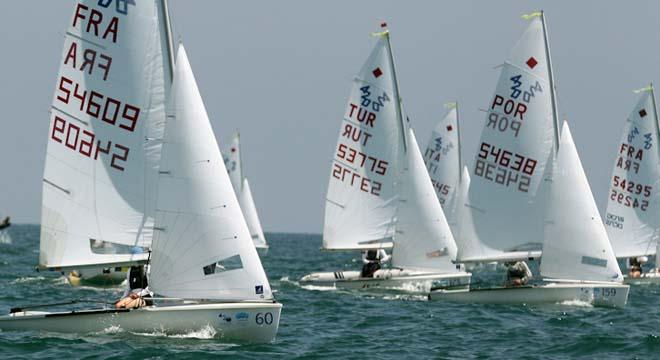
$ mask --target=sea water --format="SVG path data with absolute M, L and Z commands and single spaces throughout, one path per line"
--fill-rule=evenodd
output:
M 115 327 L 93 334 L 64 334 L 37 332 L 0 331 L 0 358 L 74 359 L 78 358 L 122 359 L 145 358 L 245 358 L 260 359 L 283 358 L 361 358 L 365 359 L 436 358 L 458 359 L 469 358 L 594 358 L 599 359 L 660 358 L 660 286 L 632 285 L 628 302 L 624 309 L 595 308 L 583 302 L 569 302 L 542 306 L 457 304 L 441 302 L 428 302 L 426 296 L 392 292 L 365 292 L 301 285 L 297 280 L 308 272 L 360 269 L 359 254 L 320 252 L 321 236 L 316 234 L 291 234 L 271 233 L 266 235 L 271 247 L 263 262 L 276 297 L 284 306 L 277 340 L 268 344 L 235 344 L 223 342 L 212 328 L 202 328 L 188 334 L 172 336 L 162 332 L 131 333 Z M 11 243 L 0 243 L 0 313 L 5 314 L 13 307 L 29 304 L 52 303 L 84 298 L 110 303 L 119 297 L 122 288 L 70 287 L 59 273 L 37 272 L 39 227 L 34 225 L 15 225 L 10 228 Z M 485 267 L 474 269 L 476 283 L 483 278 L 497 282 L 503 275 L 502 268 Z

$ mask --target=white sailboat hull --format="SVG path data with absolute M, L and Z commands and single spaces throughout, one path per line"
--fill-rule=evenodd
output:
M 464 290 L 435 290 L 430 292 L 428 300 L 442 300 L 466 303 L 501 304 L 531 304 L 560 303 L 568 301 L 580 301 L 589 303 L 596 306 L 617 307 L 624 307 L 627 301 L 629 289 L 629 285 L 619 284 L 597 283 L 549 283 L 544 285 L 534 286 L 512 287 L 501 287 Z
M 629 284 L 660 284 L 660 273 L 656 272 L 650 272 L 646 273 L 643 273 L 639 278 L 624 277 L 624 283 Z
M 114 267 L 110 268 L 98 267 L 91 267 L 72 271 L 67 274 L 67 279 L 72 286 L 79 286 L 83 285 L 90 286 L 108 286 L 119 285 L 126 279 L 128 267 Z
M 184 334 L 210 327 L 216 331 L 218 336 L 225 339 L 262 343 L 274 340 L 278 329 L 282 305 L 278 303 L 209 303 L 205 304 L 197 304 L 162 306 L 151 306 L 133 310 L 100 309 L 69 312 L 48 312 L 32 311 L 18 312 L 0 317 L 0 330 L 29 330 L 72 333 L 91 333 L 107 331 L 113 329 L 137 333 L 163 332 L 167 334 Z
M 300 279 L 300 283 L 319 286 L 325 286 L 356 290 L 361 289 L 392 289 L 413 292 L 428 293 L 433 286 L 439 286 L 455 288 L 465 288 L 469 287 L 471 277 L 471 273 L 462 272 L 452 273 L 436 273 L 425 271 L 419 271 L 407 269 L 380 269 L 374 273 L 374 277 L 366 278 L 360 276 L 360 271 L 351 271 L 321 272 L 309 274 Z

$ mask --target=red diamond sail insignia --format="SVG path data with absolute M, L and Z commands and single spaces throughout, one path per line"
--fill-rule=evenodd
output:
M 448 130 L 446 131 L 452 131 L 453 129 L 452 125 L 447 125 L 446 129 Z
M 538 63 L 537 61 L 534 57 L 530 57 L 527 61 L 526 63 L 530 69 L 533 69 Z
M 373 76 L 377 78 L 379 77 L 383 74 L 380 68 L 378 67 L 372 71 L 372 74 L 375 75 Z
M 647 113 L 645 109 L 641 109 L 639 112 L 640 117 L 642 117 L 642 118 L 646 116 L 647 114 Z

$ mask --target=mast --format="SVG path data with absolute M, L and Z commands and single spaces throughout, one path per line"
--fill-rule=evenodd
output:
M 402 138 L 404 147 L 404 152 L 408 152 L 407 151 L 406 129 L 403 117 L 402 118 L 401 100 L 399 92 L 398 79 L 396 73 L 394 62 L 393 54 L 391 46 L 390 39 L 389 30 L 386 30 L 380 34 L 385 37 L 387 46 L 388 53 L 390 61 L 392 73 L 394 80 L 394 95 L 396 99 L 396 115 L 399 120 L 401 133 Z
M 548 65 L 548 69 L 549 79 L 551 91 L 551 101 L 553 114 L 553 118 L 555 145 L 555 151 L 558 152 L 559 148 L 559 130 L 558 113 L 556 97 L 554 78 L 548 37 L 544 12 L 545 11 L 541 10 L 540 14 L 543 30 L 544 41 L 545 49 Z
M 461 145 L 460 128 L 459 111 L 458 102 L 455 102 L 456 116 L 457 143 L 458 163 L 459 184 L 462 183 L 462 162 Z
M 174 58 L 174 50 L 172 38 L 171 24 L 170 20 L 168 4 L 168 0 L 161 0 L 162 17 L 164 21 L 165 30 L 164 33 L 166 37 L 165 41 L 167 46 L 167 57 L 169 64 L 169 70 L 168 72 L 170 84 L 167 84 L 170 86 L 173 79 L 175 59 Z
M 656 138 L 660 139 L 660 125 L 658 122 L 658 115 L 656 102 L 653 84 L 652 85 L 652 81 L 649 86 L 650 93 L 652 101 L 653 107 L 653 113 L 655 121 L 654 120 L 654 125 L 656 132 Z M 658 151 L 660 152 L 660 147 L 656 146 L 658 147 Z
M 237 129 L 236 133 L 238 157 L 240 176 L 241 174 L 240 185 L 241 193 L 243 190 L 243 185 L 245 177 L 244 172 L 243 174 L 242 159 L 242 153 L 240 137 L 240 133 Z

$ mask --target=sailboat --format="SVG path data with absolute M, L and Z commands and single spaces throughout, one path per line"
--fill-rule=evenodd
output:
M 158 175 L 153 184 L 156 188 L 154 210 L 153 240 L 151 246 L 149 288 L 156 294 L 153 305 L 131 310 L 109 308 L 50 312 L 28 310 L 39 306 L 30 306 L 12 309 L 10 314 L 0 317 L 0 330 L 38 330 L 60 332 L 98 332 L 111 327 L 131 332 L 147 332 L 184 333 L 210 327 L 227 339 L 255 342 L 267 342 L 273 340 L 277 332 L 282 305 L 275 301 L 234 192 L 183 46 L 179 46 L 168 113 L 163 135 L 159 141 L 162 147 Z M 148 15 L 152 2 L 140 2 L 141 15 Z
M 87 279 L 103 285 L 126 279 L 126 267 L 147 261 L 153 234 L 157 180 L 165 115 L 165 104 L 171 84 L 173 60 L 167 1 L 160 0 L 149 2 L 76 1 L 65 39 L 59 72 L 51 108 L 47 152 L 44 169 L 40 243 L 39 269 L 63 272 L 70 271 L 69 279 L 73 285 Z
M 332 164 L 326 202 L 323 241 L 323 249 L 333 251 L 354 251 L 392 248 L 392 268 L 377 270 L 372 277 L 362 277 L 360 271 L 338 271 L 307 274 L 300 282 L 356 289 L 373 288 L 396 288 L 427 291 L 433 283 L 455 286 L 468 285 L 471 275 L 459 269 L 452 263 L 456 254 L 456 245 L 425 167 L 419 147 L 402 109 L 391 48 L 389 30 L 375 34 L 380 38 L 355 79 L 342 124 Z
M 438 289 L 430 291 L 429 298 L 465 302 L 488 303 L 554 303 L 574 300 L 583 301 L 600 306 L 622 307 L 626 304 L 629 287 L 621 283 L 623 279 L 579 158 L 567 122 L 563 126 L 560 136 L 557 124 L 557 113 L 551 63 L 544 14 L 539 12 L 529 16 L 531 23 L 504 66 L 484 131 L 475 166 L 474 177 L 471 183 L 466 204 L 472 211 L 463 212 L 462 219 L 472 221 L 472 231 L 479 226 L 475 213 L 485 210 L 475 206 L 475 195 L 489 188 L 483 184 L 493 184 L 509 191 L 511 199 L 503 204 L 502 215 L 488 214 L 498 220 L 504 216 L 511 216 L 524 231 L 538 230 L 538 235 L 523 232 L 513 233 L 519 240 L 521 236 L 541 236 L 543 252 L 540 268 L 543 284 L 514 287 L 489 287 L 460 292 Z M 495 261 L 512 257 L 505 248 L 496 249 L 474 246 L 469 250 L 488 249 L 484 257 L 495 255 Z M 508 115 L 509 124 L 519 115 L 519 122 L 515 128 L 489 127 L 494 118 L 500 119 Z M 484 202 L 500 205 L 498 195 L 503 193 L 494 191 L 491 197 L 482 198 Z M 505 208 L 516 202 L 530 213 L 526 216 L 515 217 L 519 207 Z M 527 203 L 520 202 L 522 193 L 527 195 L 535 189 L 538 196 L 526 199 Z M 496 237 L 503 224 L 493 228 Z M 513 177 L 518 180 L 514 183 L 504 181 Z M 499 174 L 504 174 L 504 180 L 497 181 Z M 511 104 L 509 113 L 505 104 Z M 534 135 L 542 137 L 535 141 Z
M 658 138 L 660 134 L 653 85 L 637 91 L 641 96 L 627 119 L 613 169 L 609 192 L 605 223 L 615 254 L 619 258 L 628 258 L 655 255 L 656 268 L 660 267 L 659 256 L 657 249 L 660 244 L 660 192 L 660 158 L 658 146 Z M 628 282 L 660 283 L 660 274 L 655 270 L 643 274 L 638 278 L 625 278 Z
M 266 241 L 257 212 L 248 180 L 243 174 L 243 168 L 240 143 L 240 135 L 238 130 L 232 137 L 228 147 L 223 152 L 224 160 L 232 185 L 237 197 L 250 231 L 251 237 L 258 252 L 262 255 L 266 254 L 269 247 Z
M 424 154 L 424 160 L 438 198 L 441 204 L 448 223 L 457 241 L 457 210 L 461 193 L 467 190 L 470 182 L 469 171 L 462 163 L 459 116 L 458 102 L 444 104 L 449 110 L 443 119 L 439 121 L 433 130 Z

